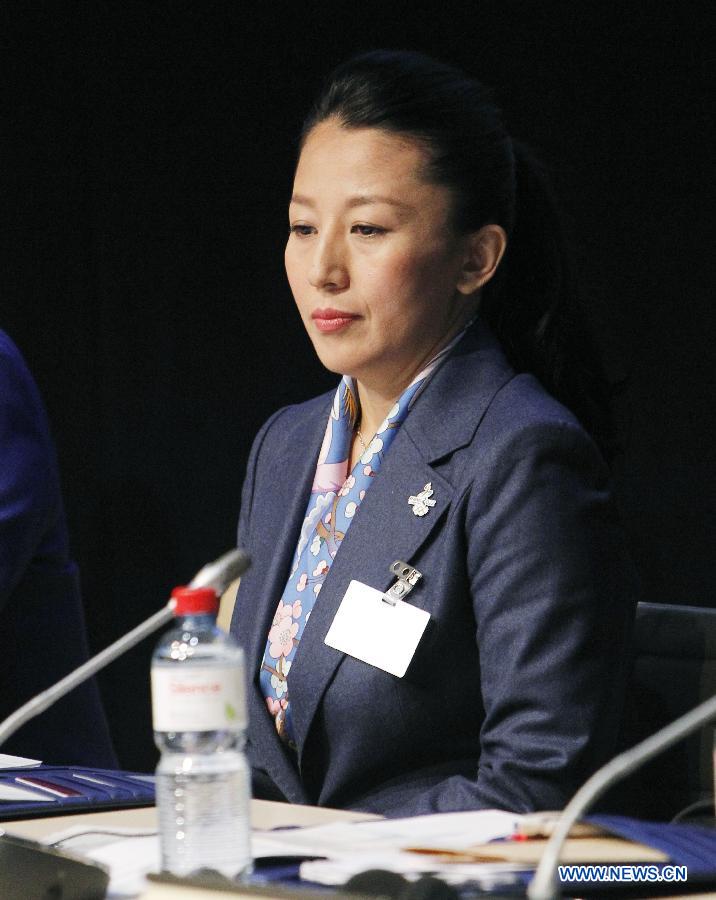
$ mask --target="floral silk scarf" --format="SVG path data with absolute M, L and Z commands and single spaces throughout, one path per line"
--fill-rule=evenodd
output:
M 260 671 L 260 684 L 270 714 L 274 717 L 277 731 L 282 740 L 295 750 L 289 694 L 288 676 L 300 644 L 301 636 L 339 547 L 397 432 L 430 375 L 462 336 L 462 332 L 432 359 L 404 391 L 349 474 L 348 469 L 353 432 L 359 417 L 359 401 L 354 379 L 344 376 L 335 394 L 318 460 L 314 481 L 296 549 L 292 570 L 273 619 Z

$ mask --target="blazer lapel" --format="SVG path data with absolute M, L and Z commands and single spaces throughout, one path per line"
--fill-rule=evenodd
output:
M 245 577 L 240 589 L 241 602 L 253 604 L 258 612 L 248 619 L 253 622 L 251 630 L 241 637 L 246 656 L 249 718 L 252 724 L 252 741 L 257 757 L 290 802 L 307 802 L 296 770 L 277 734 L 273 720 L 267 711 L 265 699 L 258 683 L 258 676 L 271 623 L 287 579 L 315 473 L 316 462 L 330 408 L 331 397 L 324 403 L 316 402 L 316 408 L 281 434 L 281 445 L 273 458 L 277 471 L 270 498 L 264 498 L 265 506 L 252 511 L 252 535 L 261 534 L 265 536 L 262 541 L 252 540 L 253 547 L 262 547 L 253 560 L 249 578 Z

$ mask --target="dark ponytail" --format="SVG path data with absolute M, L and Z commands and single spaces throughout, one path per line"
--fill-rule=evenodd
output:
M 533 373 L 549 392 L 574 412 L 608 458 L 614 453 L 614 437 L 609 415 L 609 387 L 587 327 L 579 296 L 575 257 L 564 216 L 545 168 L 524 145 L 514 140 L 515 180 L 514 219 L 505 256 L 495 277 L 485 286 L 481 300 L 481 315 L 496 334 L 514 369 Z
M 545 171 L 529 152 L 510 138 L 490 92 L 483 84 L 454 68 L 415 52 L 375 51 L 354 58 L 339 66 L 331 75 L 303 127 L 301 143 L 318 123 L 333 117 L 349 128 L 372 127 L 410 136 L 423 143 L 431 155 L 424 177 L 451 190 L 453 198 L 453 225 L 460 234 L 475 231 L 487 224 L 500 224 L 508 234 L 508 249 L 496 276 L 485 286 L 481 299 L 481 317 L 493 328 L 514 368 L 536 374 L 547 390 L 572 410 L 608 454 L 612 437 L 607 424 L 605 384 L 580 311 L 573 260 L 562 215 Z

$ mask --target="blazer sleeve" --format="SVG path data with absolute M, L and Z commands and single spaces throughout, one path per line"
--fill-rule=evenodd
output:
M 247 463 L 246 472 L 242 488 L 241 501 L 237 530 L 237 546 L 243 548 L 249 547 L 251 539 L 251 514 L 254 501 L 254 491 L 258 459 L 267 436 L 271 428 L 279 417 L 287 411 L 289 407 L 283 407 L 270 416 L 268 420 L 261 427 L 252 444 Z
M 637 586 L 610 492 L 608 471 L 591 440 L 576 423 L 547 422 L 524 429 L 498 455 L 492 489 L 473 511 L 467 526 L 471 534 L 469 563 L 485 717 L 482 729 L 477 788 L 481 804 L 511 809 L 559 809 L 589 775 L 615 753 L 622 711 Z
M 356 807 L 392 815 L 397 807 L 403 815 L 476 808 L 497 808 L 520 812 L 562 808 L 581 783 L 616 751 L 637 585 L 610 495 L 607 469 L 590 439 L 575 422 L 541 422 L 522 428 L 498 442 L 468 490 L 464 508 L 467 573 L 476 629 L 483 719 L 480 734 L 480 755 L 459 774 L 441 774 L 439 766 L 402 777 L 361 798 Z M 471 715 L 482 716 L 482 710 L 475 708 Z
M 0 502 L 0 610 L 4 606 L 36 555 L 42 541 L 62 515 L 55 457 L 43 406 L 32 378 L 21 356 L 4 334 L 0 333 Z M 62 558 L 67 552 L 64 534 L 57 532 L 62 541 L 60 546 L 45 549 L 44 554 L 51 552 Z

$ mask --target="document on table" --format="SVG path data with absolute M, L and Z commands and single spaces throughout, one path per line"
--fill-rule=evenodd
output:
M 519 832 L 527 817 L 517 814 L 494 810 L 472 811 L 436 814 L 394 819 L 386 819 L 361 822 L 336 822 L 328 824 L 260 833 L 258 846 L 267 850 L 258 855 L 292 855 L 340 857 L 391 851 L 403 851 L 411 848 L 461 850 L 472 845 L 511 836 Z
M 39 760 L 0 753 L 0 769 L 33 767 L 41 765 L 41 761 Z
M 521 831 L 526 818 L 515 814 L 492 810 L 483 810 L 364 822 L 332 823 L 325 825 L 263 833 L 257 837 L 256 848 L 263 855 L 285 856 L 296 855 L 324 857 L 302 863 L 300 869 L 301 879 L 328 885 L 340 885 L 359 872 L 377 868 L 391 870 L 413 879 L 430 872 L 452 883 L 474 882 L 488 888 L 514 883 L 517 873 L 533 867 L 491 860 L 465 859 L 460 853 L 475 845 L 511 836 Z

